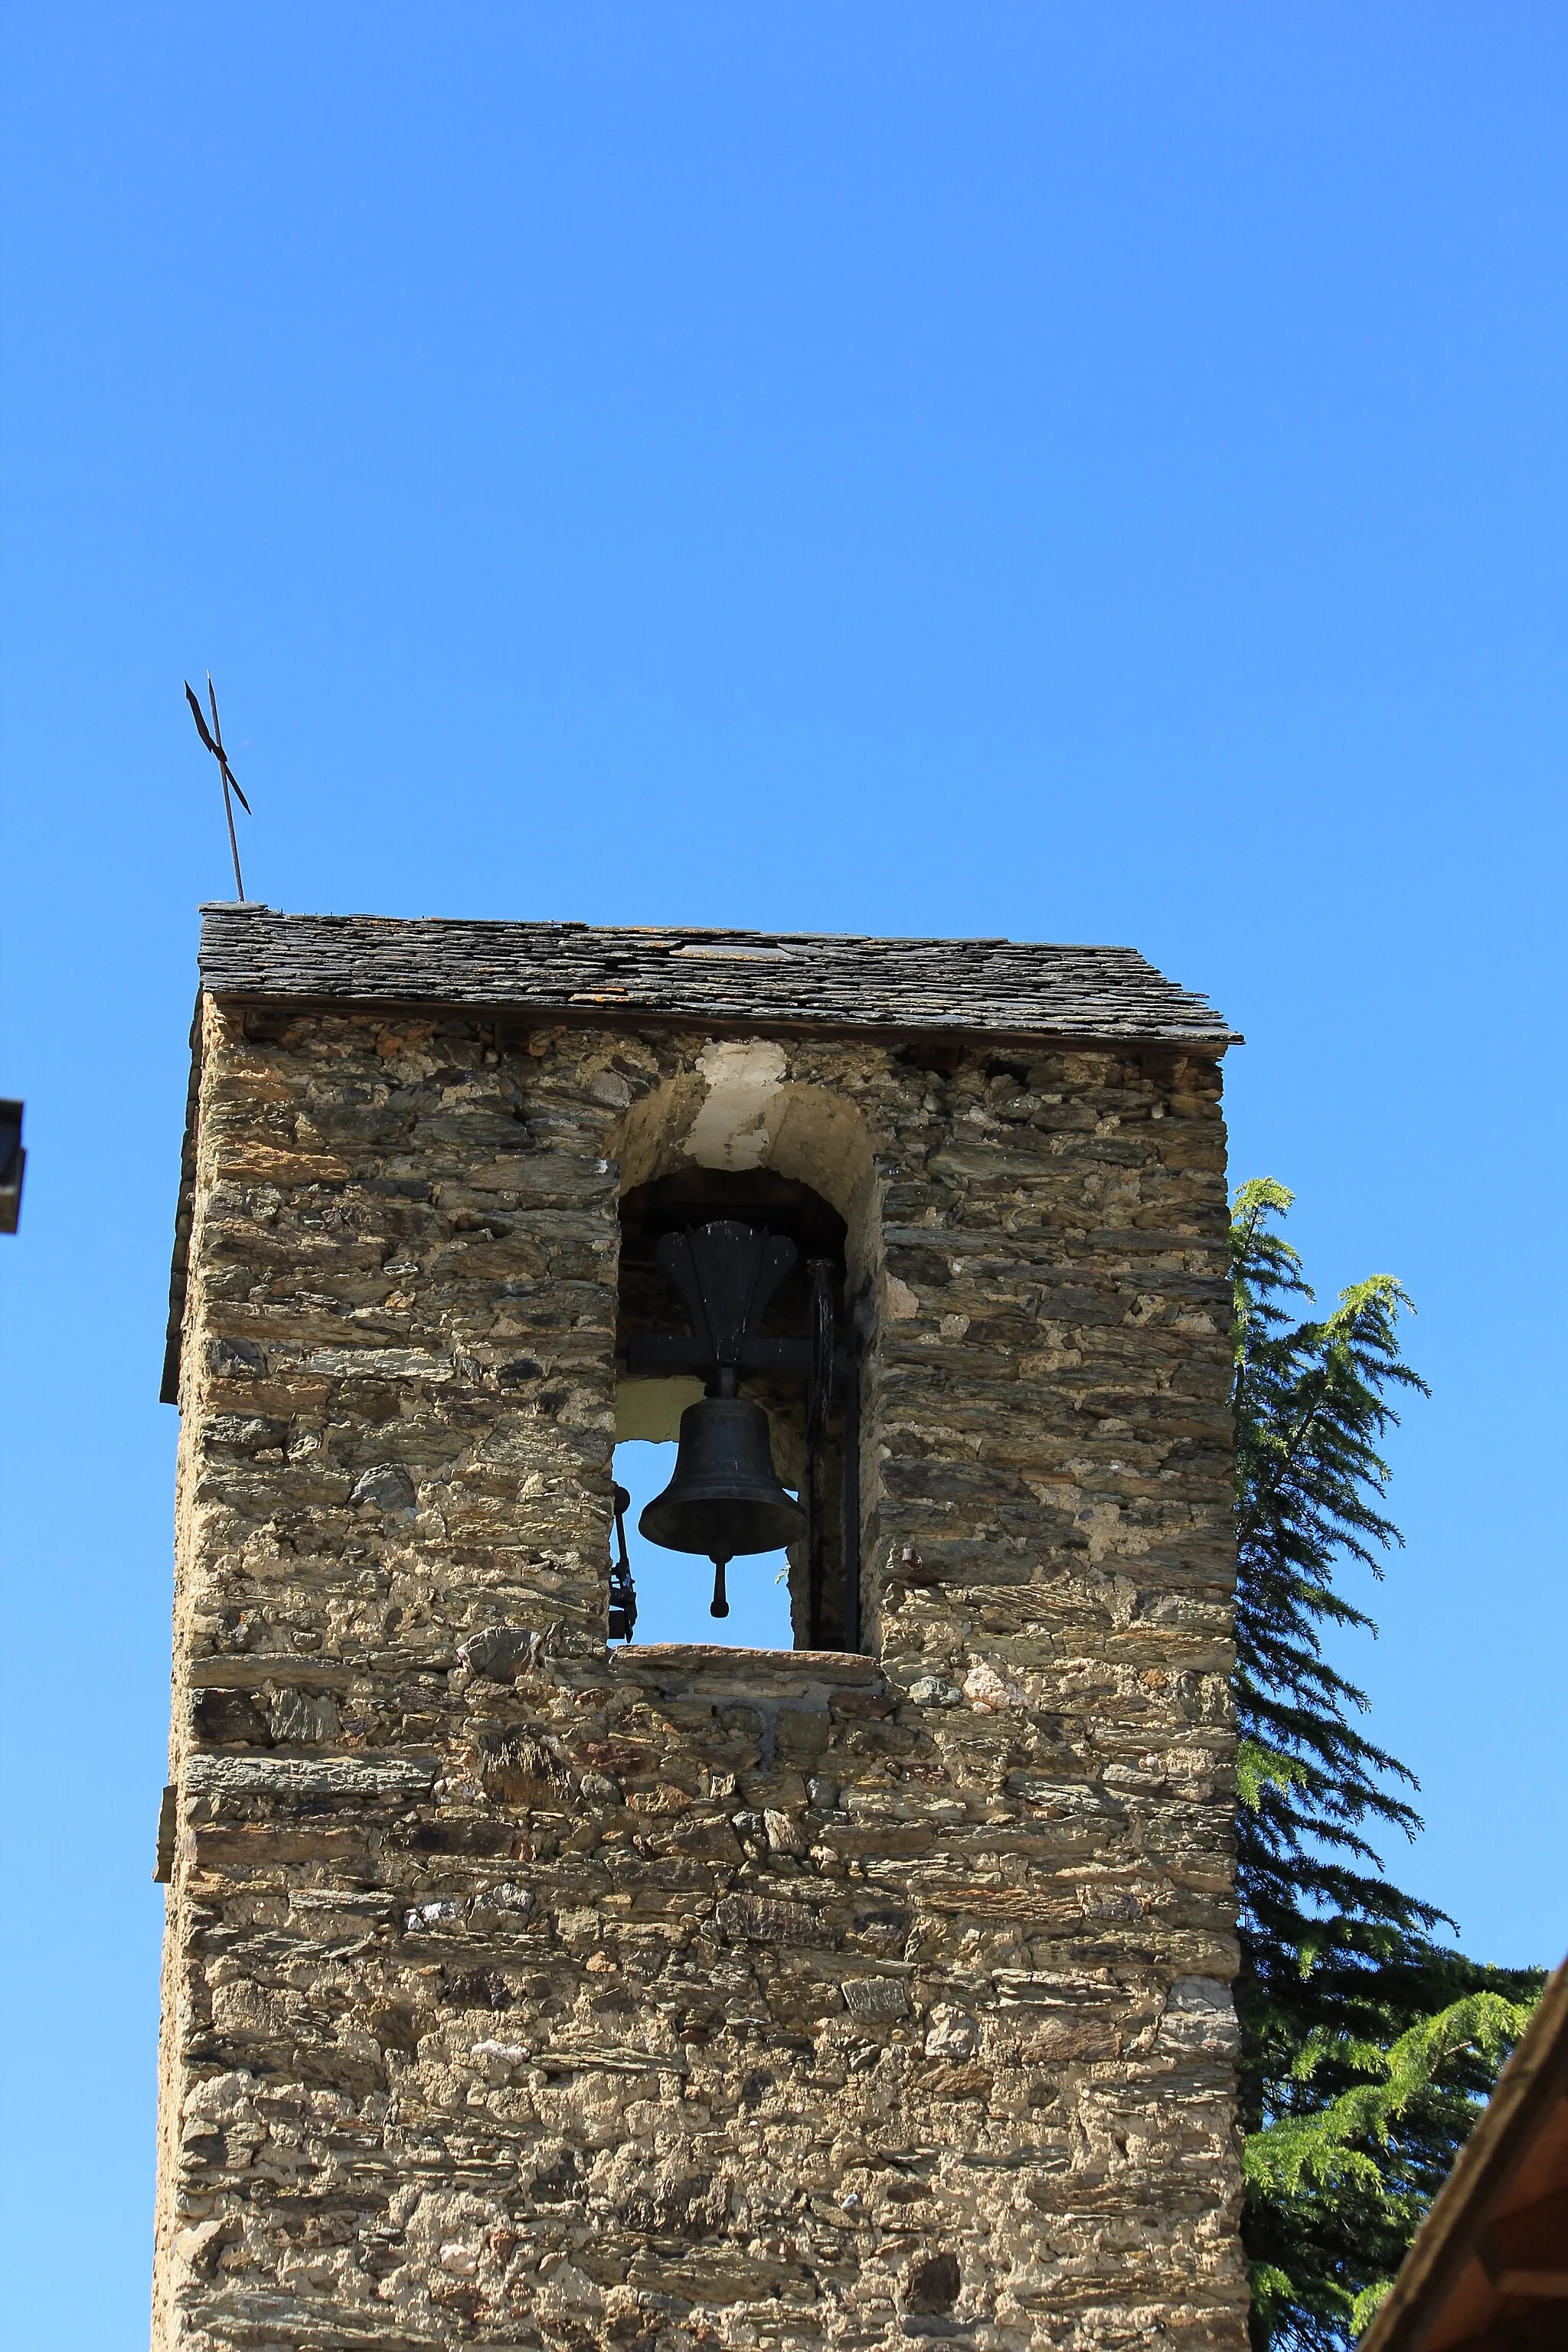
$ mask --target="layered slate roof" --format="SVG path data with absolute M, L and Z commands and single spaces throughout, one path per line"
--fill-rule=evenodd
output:
M 583 924 L 291 915 L 249 902 L 205 907 L 199 965 L 203 988 L 217 995 L 354 1003 L 437 1004 L 518 1010 L 593 1022 L 630 1015 L 702 1024 L 1036 1035 L 1065 1040 L 1180 1043 L 1221 1051 L 1237 1037 L 1203 997 L 1176 986 L 1132 949 L 974 940 L 889 939 L 688 929 L 601 929 Z

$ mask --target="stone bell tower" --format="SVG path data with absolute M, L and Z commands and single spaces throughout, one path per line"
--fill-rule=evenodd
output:
M 165 1396 L 181 1406 L 171 1779 L 159 1840 L 168 1892 L 154 2331 L 157 2352 L 425 2352 L 468 2344 L 564 2352 L 861 2347 L 934 2337 L 1000 2351 L 1245 2346 L 1234 2067 L 1232 1521 L 1221 1020 L 1128 950 L 291 916 L 243 905 L 206 909 Z M 716 1376 L 668 1276 L 677 1237 L 721 1224 L 791 1244 L 770 1300 L 734 1323 L 729 1386 L 765 1412 L 772 1466 L 800 1498 L 789 1568 L 793 1650 L 609 1642 L 616 1436 L 668 1437 Z M 672 1577 L 712 1573 L 672 1550 Z

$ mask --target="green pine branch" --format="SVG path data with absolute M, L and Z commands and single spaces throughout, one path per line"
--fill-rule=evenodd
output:
M 1244 2176 L 1250 2185 L 1297 2192 L 1306 2181 L 1331 2188 L 1348 2181 L 1383 2196 L 1387 2187 L 1384 2170 L 1367 2150 L 1370 2142 L 1384 2152 L 1393 2146 L 1394 2127 L 1454 2053 L 1468 2050 L 1498 2068 L 1528 2021 L 1533 2004 L 1511 2001 L 1493 1991 L 1464 1996 L 1431 2016 L 1420 2018 L 1385 2049 L 1371 2037 L 1311 2032 L 1295 2053 L 1290 2074 L 1298 2084 L 1310 2084 L 1322 2075 L 1349 2069 L 1367 2076 L 1312 2113 L 1283 2115 L 1250 2137 L 1244 2153 Z
M 1324 1655 L 1325 1634 L 1376 1629 L 1342 1583 L 1349 1566 L 1383 1575 L 1383 1556 L 1403 1540 L 1384 1508 L 1389 1472 L 1380 1446 L 1397 1419 L 1394 1398 L 1426 1388 L 1401 1354 L 1399 1326 L 1412 1304 L 1395 1277 L 1377 1275 L 1344 1289 L 1331 1315 L 1319 1317 L 1298 1255 L 1279 1229 L 1293 1196 L 1271 1179 L 1241 1187 L 1233 1225 L 1238 1562 L 1237 1645 L 1238 1849 L 1246 2244 L 1252 2272 L 1254 2346 L 1274 2352 L 1345 2352 L 1385 2289 L 1540 1992 L 1540 1972 L 1486 1969 L 1436 1940 L 1452 1925 L 1437 1908 L 1391 1883 L 1373 1841 L 1391 1831 L 1415 1836 L 1415 1776 L 1364 1733 L 1367 1699 Z

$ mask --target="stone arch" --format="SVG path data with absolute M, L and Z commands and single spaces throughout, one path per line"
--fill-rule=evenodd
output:
M 652 1088 L 618 1121 L 606 1148 L 619 1164 L 622 1192 L 685 1166 L 735 1171 L 764 1168 L 809 1184 L 845 1219 L 849 1275 L 857 1289 L 869 1291 L 878 1265 L 875 1152 L 869 1129 L 859 1108 L 828 1087 L 791 1077 L 784 1045 L 774 1039 L 710 1041 L 698 1057 L 696 1069 Z

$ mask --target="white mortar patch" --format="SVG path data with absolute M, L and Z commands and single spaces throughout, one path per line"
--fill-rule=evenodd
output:
M 718 1170 L 748 1170 L 763 1166 L 769 1143 L 767 1114 L 781 1088 L 787 1066 L 783 1047 L 768 1040 L 710 1042 L 699 1058 L 698 1067 L 710 1091 L 684 1141 L 687 1154 L 697 1165 Z

